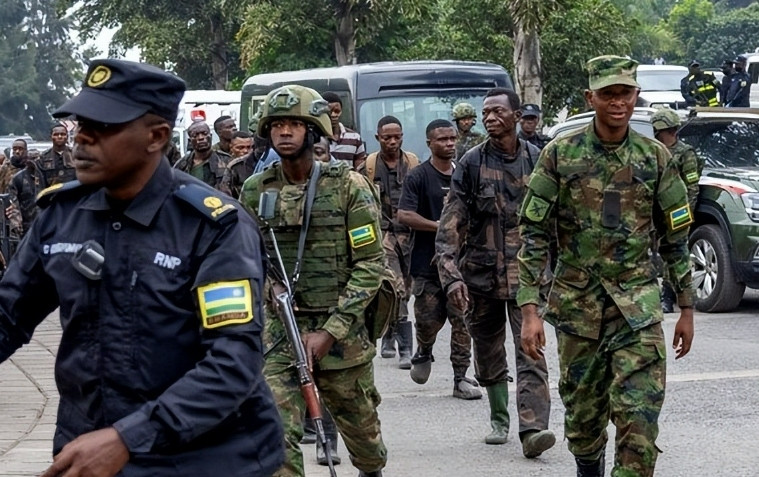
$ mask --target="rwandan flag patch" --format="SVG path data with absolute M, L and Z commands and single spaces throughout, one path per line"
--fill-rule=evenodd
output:
M 356 249 L 373 243 L 376 241 L 376 233 L 372 224 L 367 224 L 367 225 L 355 228 L 349 231 L 350 241 L 352 248 Z
M 689 205 L 685 205 L 685 206 L 672 210 L 669 214 L 671 230 L 674 231 L 691 224 L 693 222 L 692 217 L 690 211 Z
M 252 305 L 253 299 L 249 280 L 244 280 L 230 282 L 220 282 L 198 287 L 198 295 L 203 327 L 209 329 L 215 328 L 232 324 L 240 324 L 250 322 L 253 318 Z

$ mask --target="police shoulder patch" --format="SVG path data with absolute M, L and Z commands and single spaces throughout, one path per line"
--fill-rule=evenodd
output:
M 377 238 L 376 232 L 372 223 L 349 230 L 348 232 L 351 245 L 352 248 L 356 249 L 376 242 Z
M 211 329 L 234 324 L 241 324 L 249 322 L 253 319 L 253 298 L 249 280 L 244 280 L 226 282 L 217 282 L 202 286 L 197 289 L 199 306 L 203 328 Z
M 58 183 L 46 188 L 39 192 L 36 198 L 36 204 L 40 207 L 46 207 L 51 204 L 56 196 L 60 193 L 80 188 L 83 185 L 77 180 L 66 182 Z
M 222 196 L 215 191 L 212 191 L 200 185 L 191 183 L 182 186 L 174 193 L 177 197 L 191 205 L 205 216 L 215 222 L 221 221 L 223 217 L 232 216 L 236 216 L 237 209 L 232 200 Z
M 687 204 L 669 212 L 669 223 L 671 231 L 675 231 L 687 226 L 691 224 L 693 221 L 689 205 Z

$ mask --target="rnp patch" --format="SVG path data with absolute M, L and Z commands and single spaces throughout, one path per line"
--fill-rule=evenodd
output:
M 686 204 L 685 206 L 672 210 L 669 214 L 670 225 L 670 229 L 674 231 L 678 230 L 684 227 L 689 225 L 693 222 L 690 210 L 689 205 Z
M 373 224 L 367 224 L 367 225 L 355 228 L 349 231 L 351 247 L 355 249 L 374 243 L 377 239 L 375 230 Z
M 250 322 L 253 318 L 252 303 L 253 299 L 249 280 L 244 280 L 229 282 L 219 282 L 199 287 L 198 292 L 199 305 L 201 314 L 203 328 L 211 329 L 233 324 L 240 324 Z

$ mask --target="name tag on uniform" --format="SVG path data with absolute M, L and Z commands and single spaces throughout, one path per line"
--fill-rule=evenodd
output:
M 253 319 L 252 303 L 253 299 L 249 280 L 244 280 L 229 282 L 219 282 L 199 287 L 197 290 L 203 328 L 211 329 L 233 324 L 241 324 L 249 322 Z

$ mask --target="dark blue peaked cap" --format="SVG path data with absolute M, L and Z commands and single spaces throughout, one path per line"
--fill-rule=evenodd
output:
M 177 76 L 149 64 L 113 59 L 99 59 L 92 61 L 85 77 L 81 91 L 53 113 L 53 117 L 60 118 L 71 116 L 105 123 L 120 124 L 130 122 L 149 112 L 166 119 L 173 125 L 178 113 L 178 107 L 186 88 L 184 81 Z

